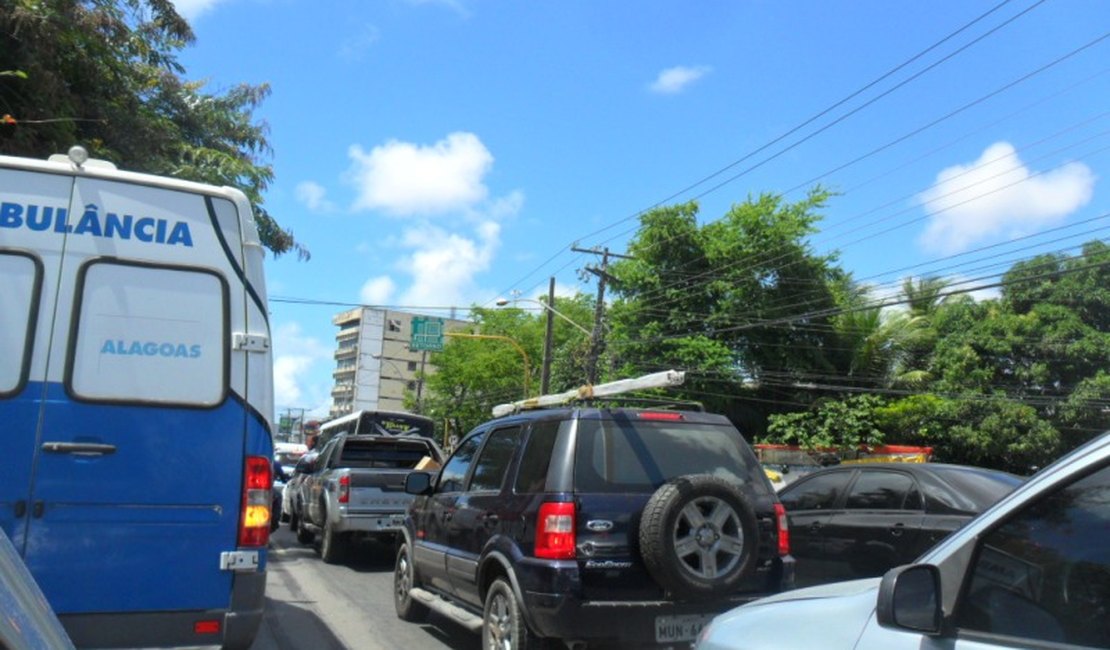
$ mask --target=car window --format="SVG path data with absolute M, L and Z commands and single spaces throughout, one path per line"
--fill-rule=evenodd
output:
M 837 471 L 814 476 L 790 486 L 780 494 L 780 499 L 786 510 L 791 511 L 828 509 L 834 506 L 843 492 L 852 473 L 848 471 Z
M 920 494 L 916 489 L 913 479 L 908 475 L 897 472 L 863 470 L 850 490 L 846 503 L 846 508 L 865 510 L 887 510 L 920 509 Z
M 519 465 L 514 491 L 518 493 L 529 493 L 542 492 L 545 488 L 549 465 L 560 423 L 555 421 L 535 423 L 532 427 Z
M 462 442 L 440 472 L 436 492 L 457 492 L 463 489 L 465 476 L 478 450 L 486 432 L 482 432 L 469 437 Z
M 963 629 L 1014 637 L 1110 649 L 1110 545 L 1106 542 L 1110 527 L 1110 466 L 1104 468 L 1028 506 L 987 535 L 979 545 L 963 601 L 957 613 L 958 626 Z
M 761 476 L 763 471 L 750 448 L 736 429 L 726 425 L 634 421 L 627 419 L 583 421 L 580 426 L 575 462 L 575 484 L 578 491 L 594 493 L 612 493 L 653 491 L 666 482 L 679 476 L 695 474 L 713 474 L 737 484 L 749 484 L 755 489 L 764 489 L 766 480 L 751 481 L 750 477 Z
M 503 484 L 505 475 L 519 441 L 521 430 L 520 426 L 494 430 L 489 436 L 474 466 L 474 471 L 467 491 L 499 491 Z

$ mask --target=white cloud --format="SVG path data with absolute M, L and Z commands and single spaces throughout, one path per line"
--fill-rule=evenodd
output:
M 713 70 L 708 66 L 697 66 L 693 67 L 683 66 L 675 66 L 661 71 L 656 79 L 650 84 L 649 89 L 653 92 L 661 94 L 676 94 L 681 92 L 693 83 Z
M 350 146 L 349 155 L 353 162 L 350 175 L 357 187 L 358 195 L 353 209 L 381 210 L 399 216 L 440 214 L 468 209 L 486 199 L 489 190 L 483 183 L 483 177 L 492 168 L 493 156 L 476 135 L 464 132 L 457 132 L 430 146 L 392 140 L 367 152 L 357 145 Z
M 389 304 L 393 296 L 396 286 L 393 280 L 388 276 L 380 276 L 370 279 L 363 285 L 360 291 L 360 300 L 363 304 L 372 305 L 384 305 Z
M 917 197 L 930 214 L 928 227 L 919 240 L 926 249 L 946 253 L 962 251 L 985 239 L 1001 236 L 1016 237 L 1060 221 L 1089 202 L 1092 197 L 1096 175 L 1083 163 L 1070 163 L 1039 176 L 1023 165 L 1011 143 L 999 142 L 988 147 L 979 159 L 968 165 L 957 165 L 941 170 L 933 186 Z
M 500 225 L 493 221 L 484 221 L 476 227 L 473 238 L 454 233 L 427 224 L 405 231 L 401 246 L 414 251 L 398 265 L 414 279 L 400 299 L 401 304 L 412 306 L 464 306 L 477 300 L 479 291 L 476 286 L 475 276 L 489 269 L 494 254 L 500 246 Z
M 295 195 L 296 199 L 306 206 L 311 212 L 329 212 L 333 210 L 334 206 L 326 197 L 326 189 L 321 185 L 313 181 L 306 181 L 298 184 L 295 188 Z
M 275 405 L 279 407 L 289 407 L 306 408 L 314 412 L 322 408 L 326 408 L 330 386 L 326 384 L 313 385 L 309 378 L 314 367 L 319 363 L 329 364 L 333 353 L 321 342 L 304 334 L 300 325 L 294 321 L 274 326 L 274 377 Z
M 224 0 L 173 0 L 175 10 L 184 18 L 191 23 L 193 22 L 203 14 L 208 12 L 217 4 Z

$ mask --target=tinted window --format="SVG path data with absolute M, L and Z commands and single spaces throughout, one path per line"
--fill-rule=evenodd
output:
M 463 490 L 465 476 L 486 433 L 482 432 L 465 439 L 448 461 L 440 473 L 436 492 L 454 492 Z
M 780 494 L 780 499 L 784 507 L 789 511 L 813 510 L 828 509 L 833 507 L 843 492 L 851 475 L 851 471 L 838 471 L 813 476 L 805 481 L 794 484 L 790 486 Z
M 151 402 L 213 407 L 223 401 L 228 381 L 228 353 L 230 346 L 228 319 L 228 289 L 222 278 L 214 273 L 109 262 L 95 262 L 82 269 L 78 289 L 79 301 L 75 339 L 70 348 L 68 380 L 74 394 L 88 400 Z
M 1018 476 L 1003 472 L 981 469 L 975 469 L 952 467 L 936 467 L 934 471 L 936 475 L 952 487 L 955 492 L 962 497 L 972 502 L 974 510 L 981 511 L 992 505 L 1021 484 L 1023 479 Z
M 499 491 L 504 482 L 504 478 L 519 440 L 521 430 L 518 426 L 505 429 L 494 430 L 490 435 L 476 463 L 469 487 L 469 491 Z
M 600 421 L 580 421 L 575 464 L 575 483 L 578 491 L 599 493 L 652 491 L 667 481 L 679 476 L 694 474 L 714 474 L 735 483 L 748 483 L 760 490 L 766 483 L 748 480 L 762 471 L 749 447 L 735 428 L 726 425 L 688 424 L 680 422 L 634 421 L 628 418 Z
M 914 494 L 911 508 L 919 508 L 920 498 L 914 487 L 914 481 L 910 476 L 896 472 L 870 471 L 862 471 L 851 489 L 845 506 L 850 509 L 885 510 L 895 510 L 906 509 L 907 495 Z
M 545 489 L 546 479 L 552 452 L 558 432 L 560 426 L 558 422 L 541 422 L 532 426 L 521 460 L 514 489 L 519 493 L 541 492 Z
M 1001 635 L 1110 649 L 1110 545 L 1106 542 L 1110 527 L 1110 468 L 1105 468 L 1028 506 L 984 538 L 970 572 L 970 582 L 958 615 L 959 627 Z
M 343 447 L 340 465 L 346 467 L 370 468 L 413 469 L 428 452 L 425 447 L 408 444 L 391 443 L 387 441 L 380 441 L 373 444 L 353 444 L 349 442 Z
M 41 272 L 39 264 L 34 258 L 20 254 L 0 254 L 0 277 L 4 278 L 4 290 L 0 292 L 0 359 L 5 360 L 0 366 L 0 396 L 12 393 L 21 387 L 26 379 L 28 368 L 30 342 L 37 309 Z

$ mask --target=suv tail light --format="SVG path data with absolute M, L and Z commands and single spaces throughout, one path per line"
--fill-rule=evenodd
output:
M 778 543 L 777 548 L 779 556 L 787 556 L 790 552 L 790 547 L 788 521 L 784 506 L 780 503 L 774 503 L 774 509 L 776 522 Z
M 574 502 L 548 502 L 541 504 L 538 515 L 535 540 L 535 554 L 536 558 L 553 559 L 572 559 L 576 557 L 576 535 L 575 506 Z
M 338 494 L 337 499 L 338 503 L 349 503 L 350 495 L 350 474 L 345 474 L 338 479 Z
M 248 456 L 245 463 L 241 515 L 238 539 L 239 546 L 258 547 L 267 545 L 270 530 L 271 510 L 271 491 L 273 478 L 272 469 L 272 460 L 259 456 Z

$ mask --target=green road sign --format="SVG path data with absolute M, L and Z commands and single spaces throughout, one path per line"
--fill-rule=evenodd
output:
M 444 326 L 443 319 L 435 318 L 412 318 L 412 335 L 410 343 L 410 351 L 442 351 L 444 347 Z

